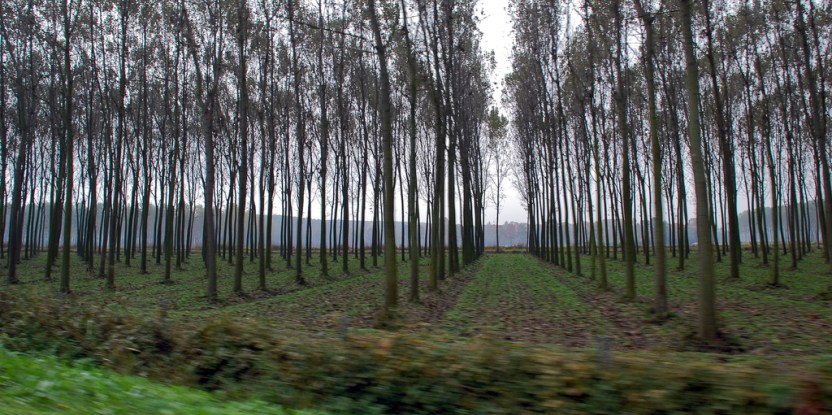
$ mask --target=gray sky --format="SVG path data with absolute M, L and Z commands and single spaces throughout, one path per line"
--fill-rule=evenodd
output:
M 483 33 L 482 46 L 485 51 L 494 51 L 497 62 L 497 69 L 492 75 L 492 82 L 497 82 L 495 90 L 495 101 L 499 103 L 500 94 L 502 88 L 499 86 L 503 78 L 510 71 L 509 56 L 512 42 L 511 23 L 507 10 L 508 1 L 504 0 L 480 0 L 480 6 L 483 12 L 482 19 L 480 23 L 480 29 Z
M 484 51 L 494 51 L 497 65 L 491 79 L 493 86 L 495 104 L 500 106 L 502 93 L 502 81 L 510 70 L 509 56 L 512 44 L 511 21 L 507 11 L 508 0 L 480 0 L 480 7 L 483 13 L 479 29 L 483 32 L 482 47 Z M 520 201 L 519 195 L 511 183 L 511 178 L 507 178 L 503 185 L 505 189 L 506 199 L 502 202 L 500 218 L 501 224 L 507 221 L 526 222 L 527 218 L 526 212 Z M 490 203 L 486 213 L 486 221 L 494 222 L 496 211 Z

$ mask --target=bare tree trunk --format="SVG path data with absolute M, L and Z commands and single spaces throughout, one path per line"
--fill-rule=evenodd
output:
M 407 8 L 405 1 L 401 0 L 401 5 L 403 13 L 403 30 L 408 63 L 408 82 L 409 116 L 408 123 L 409 145 L 409 168 L 408 201 L 409 225 L 408 229 L 409 241 L 410 276 L 410 288 L 409 301 L 414 302 L 419 302 L 419 263 L 418 240 L 418 219 L 416 215 L 416 190 L 417 184 L 416 173 L 416 142 L 417 126 L 416 122 L 417 88 L 417 66 L 408 29 Z
M 8 148 L 8 128 L 6 118 L 6 110 L 7 100 L 6 91 L 7 85 L 6 70 L 0 70 L 0 258 L 5 258 L 5 241 L 6 221 L 8 213 L 6 199 L 7 195 L 6 180 L 6 171 L 9 159 Z M 6 44 L 7 40 L 5 36 L 0 39 L 0 68 L 5 68 L 5 54 L 3 51 L 7 46 Z M 0 17 L 4 13 L 0 11 Z
M 722 158 L 722 169 L 728 220 L 729 235 L 730 273 L 731 278 L 739 279 L 739 266 L 741 259 L 739 224 L 737 209 L 737 191 L 733 153 L 734 147 L 728 136 L 729 132 L 726 123 L 723 106 L 723 98 L 717 80 L 715 54 L 713 48 L 713 32 L 710 15 L 709 0 L 704 0 L 702 4 L 705 16 L 707 46 L 706 55 L 710 65 L 710 76 L 715 103 L 714 109 L 717 126 L 719 151 Z
M 321 267 L 321 275 L 325 277 L 329 275 L 328 266 L 326 235 L 326 208 L 328 148 L 329 136 L 329 123 L 327 111 L 327 85 L 325 79 L 324 65 L 323 62 L 324 45 L 326 38 L 324 29 L 323 8 L 323 0 L 319 0 L 318 4 L 319 8 L 320 46 L 318 51 L 319 89 L 319 93 L 321 117 L 321 132 L 320 141 L 321 149 L 320 172 L 321 211 L 320 248 L 319 256 Z
M 110 233 L 109 242 L 109 251 L 106 286 L 107 290 L 115 290 L 115 265 L 118 248 L 121 211 L 118 197 L 121 192 L 123 169 L 121 165 L 126 126 L 126 108 L 125 104 L 127 83 L 126 65 L 128 49 L 127 30 L 129 15 L 129 7 L 128 0 L 122 0 L 119 7 L 120 17 L 120 32 L 119 81 L 119 88 L 117 104 L 117 138 L 113 152 L 114 158 L 114 184 L 111 197 L 111 212 L 109 229 Z
M 717 335 L 715 302 L 715 282 L 712 246 L 709 229 L 711 221 L 708 205 L 707 185 L 705 175 L 705 168 L 702 153 L 702 145 L 700 133 L 699 106 L 698 63 L 695 56 L 692 26 L 692 13 L 691 0 L 680 0 L 681 10 L 681 21 L 686 64 L 686 85 L 689 101 L 688 105 L 689 119 L 688 124 L 695 191 L 696 195 L 697 230 L 700 260 L 699 261 L 700 286 L 699 299 L 699 336 L 706 341 L 713 341 Z
M 825 95 L 823 85 L 818 86 L 817 74 L 822 72 L 820 65 L 822 61 L 821 57 L 817 58 L 818 65 L 813 69 L 811 63 L 813 53 L 810 44 L 805 22 L 806 10 L 802 2 L 798 0 L 794 3 L 797 7 L 795 27 L 799 35 L 803 52 L 803 67 L 808 85 L 811 108 L 811 115 L 810 124 L 817 152 L 820 160 L 824 205 L 825 232 L 823 236 L 826 263 L 832 265 L 832 173 L 828 155 L 827 132 L 827 111 L 825 111 Z M 832 292 L 832 284 L 829 291 Z
M 237 11 L 237 35 L 239 58 L 238 89 L 239 98 L 238 109 L 238 116 L 240 141 L 240 164 L 238 198 L 238 211 L 236 241 L 236 260 L 233 287 L 233 292 L 237 294 L 242 293 L 242 276 L 244 265 L 244 244 L 246 201 L 246 182 L 248 178 L 248 107 L 247 60 L 246 51 L 248 35 L 248 11 L 245 0 L 239 0 Z
M 617 51 L 615 59 L 616 63 L 616 74 L 617 90 L 615 94 L 616 106 L 619 134 L 622 145 L 622 192 L 624 236 L 624 244 L 623 253 L 625 261 L 626 298 L 631 300 L 635 298 L 635 278 L 634 273 L 635 247 L 632 223 L 633 219 L 630 174 L 630 140 L 627 125 L 626 107 L 627 101 L 625 94 L 622 63 L 623 36 L 622 19 L 620 6 L 617 2 L 614 7 L 616 30 L 616 44 Z
M 218 58 L 215 53 L 212 57 L 212 83 L 206 82 L 206 77 L 202 71 L 196 43 L 193 34 L 192 24 L 185 15 L 184 2 L 180 4 L 180 11 L 183 21 L 188 48 L 197 72 L 196 77 L 196 89 L 195 94 L 200 98 L 196 101 L 200 104 L 202 134 L 204 139 L 205 176 L 204 183 L 204 222 L 203 233 L 204 237 L 203 254 L 205 261 L 207 280 L 207 298 L 210 303 L 217 299 L 217 280 L 216 257 L 217 249 L 215 220 L 214 216 L 215 170 L 215 149 L 213 125 L 214 110 L 217 82 L 222 70 Z
M 648 118 L 649 122 L 652 164 L 653 192 L 653 206 L 655 218 L 654 232 L 655 278 L 656 292 L 654 302 L 654 312 L 659 315 L 667 314 L 666 272 L 664 230 L 664 219 L 662 201 L 662 157 L 657 110 L 657 105 L 655 79 L 655 36 L 652 24 L 655 18 L 653 14 L 647 14 L 640 0 L 634 0 L 634 5 L 641 19 L 645 32 L 644 54 L 645 66 L 644 74 L 647 86 L 648 102 Z
M 74 178 L 74 169 L 73 146 L 74 142 L 72 124 L 73 77 L 70 54 L 71 36 L 71 20 L 69 0 L 63 0 L 62 5 L 65 44 L 64 49 L 64 117 L 63 121 L 64 137 L 66 145 L 66 193 L 65 198 L 63 232 L 64 236 L 62 254 L 60 285 L 60 293 L 70 293 L 70 259 L 72 212 L 72 201 Z M 5 221 L 4 216 L 0 220 Z M 0 239 L 2 239 L 2 233 L 0 233 Z
M 393 138 L 392 125 L 393 121 L 390 98 L 391 93 L 386 50 L 382 37 L 375 6 L 375 0 L 369 0 L 368 5 L 373 33 L 375 40 L 375 47 L 379 62 L 381 89 L 380 99 L 383 160 L 384 202 L 384 228 L 385 238 L 384 242 L 385 252 L 385 289 L 384 314 L 383 319 L 391 318 L 397 304 L 397 289 L 398 285 L 396 249 L 395 242 L 393 168 L 392 167 L 392 142 Z
M 295 282 L 300 285 L 305 285 L 305 281 L 302 273 L 302 255 L 303 213 L 305 174 L 304 147 L 305 147 L 305 132 L 303 110 L 301 102 L 300 70 L 298 66 L 297 41 L 295 32 L 294 11 L 294 0 L 289 0 L 288 4 L 289 18 L 290 40 L 292 52 L 291 62 L 294 82 L 294 95 L 297 119 L 296 124 L 296 134 L 298 158 L 297 171 L 298 194 L 297 198 L 298 202 L 298 208 L 296 244 Z

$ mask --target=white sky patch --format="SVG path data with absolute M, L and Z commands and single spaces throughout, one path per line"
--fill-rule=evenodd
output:
M 511 71 L 509 59 L 513 35 L 511 31 L 511 20 L 507 10 L 508 4 L 507 0 L 481 0 L 480 5 L 482 9 L 482 19 L 480 22 L 480 29 L 483 33 L 482 46 L 483 50 L 488 51 L 493 51 L 495 55 L 497 65 L 496 70 L 492 73 L 491 80 L 494 87 L 495 96 L 494 97 L 495 101 L 499 106 L 502 90 L 502 79 Z
M 491 76 L 494 104 L 501 108 L 503 85 L 502 84 L 505 77 L 511 70 L 510 57 L 513 38 L 511 20 L 508 11 L 508 0 L 480 0 L 479 6 L 482 12 L 480 23 L 480 29 L 483 34 L 481 48 L 486 52 L 493 51 L 496 59 L 496 67 Z M 513 186 L 511 182 L 512 178 L 508 176 L 503 183 L 506 197 L 501 206 L 500 219 L 501 224 L 507 221 L 525 223 L 527 219 L 527 214 L 521 203 L 520 195 Z M 489 200 L 485 221 L 495 222 L 496 212 Z M 507 113 L 501 110 L 504 116 Z

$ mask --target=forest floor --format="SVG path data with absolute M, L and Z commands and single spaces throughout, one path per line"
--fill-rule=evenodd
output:
M 721 334 L 720 343 L 706 347 L 696 341 L 698 279 L 695 252 L 682 272 L 676 269 L 677 260 L 668 255 L 668 290 L 670 317 L 658 320 L 651 311 L 654 288 L 653 269 L 641 256 L 636 266 L 636 300 L 625 301 L 623 263 L 614 259 L 607 260 L 610 291 L 598 291 L 598 280 L 591 277 L 590 256 L 581 256 L 582 276 L 523 253 L 489 253 L 463 271 L 440 282 L 440 292 L 430 292 L 427 288 L 429 258 L 420 259 L 420 303 L 409 303 L 409 262 L 398 262 L 400 274 L 398 320 L 395 330 L 444 336 L 451 340 L 474 337 L 561 345 L 566 347 L 693 352 L 718 352 L 753 358 L 769 355 L 808 355 L 828 353 L 832 350 L 832 301 L 824 295 L 832 281 L 832 275 L 817 250 L 802 260 L 797 270 L 782 266 L 780 287 L 769 286 L 769 267 L 745 251 L 739 280 L 728 279 L 728 264 L 724 261 L 717 265 L 718 318 Z M 308 266 L 304 264 L 305 286 L 294 282 L 295 272 L 275 253 L 275 269 L 266 273 L 268 291 L 257 290 L 258 263 L 246 261 L 242 295 L 231 294 L 233 267 L 225 260 L 219 260 L 219 301 L 210 305 L 206 300 L 204 269 L 198 256 L 172 272 L 172 284 L 161 284 L 164 266 L 149 260 L 148 274 L 139 274 L 138 257 L 129 267 L 121 263 L 116 270 L 116 291 L 104 290 L 104 280 L 73 256 L 72 294 L 65 300 L 81 306 L 103 305 L 132 313 L 154 315 L 162 313 L 172 318 L 192 321 L 216 318 L 252 318 L 280 330 L 320 337 L 339 337 L 354 331 L 373 330 L 383 296 L 383 275 L 381 257 L 376 267 L 368 256 L 366 270 L 360 270 L 358 260 L 349 257 L 350 274 L 341 273 L 341 262 L 329 261 L 330 276 L 322 276 L 317 254 Z M 12 289 L 43 295 L 55 295 L 58 282 L 44 280 L 45 253 L 24 261 L 20 269 L 21 282 Z M 1 289 L 10 288 L 4 281 Z

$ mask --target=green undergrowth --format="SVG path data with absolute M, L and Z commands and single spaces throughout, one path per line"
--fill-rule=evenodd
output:
M 481 414 L 568 413 L 687 413 L 712 414 L 791 413 L 832 409 L 832 356 L 809 356 L 786 367 L 774 361 L 728 362 L 715 355 L 648 352 L 630 353 L 568 349 L 515 342 L 478 340 L 378 332 L 353 335 L 343 340 L 283 335 L 252 319 L 223 319 L 188 324 L 159 317 L 135 316 L 121 309 L 70 306 L 55 300 L 4 292 L 0 296 L 0 340 L 8 349 L 46 352 L 69 359 L 86 359 L 122 372 L 208 390 L 225 399 L 255 399 L 295 408 L 312 408 L 337 413 Z
M 285 415 L 291 414 L 311 415 L 317 412 L 286 410 L 278 406 L 260 401 L 224 401 L 209 393 L 184 387 L 159 384 L 137 376 L 127 376 L 87 363 L 68 363 L 51 356 L 31 356 L 19 354 L 0 347 L 0 415 L 83 414 L 169 414 L 224 415 L 262 414 Z

